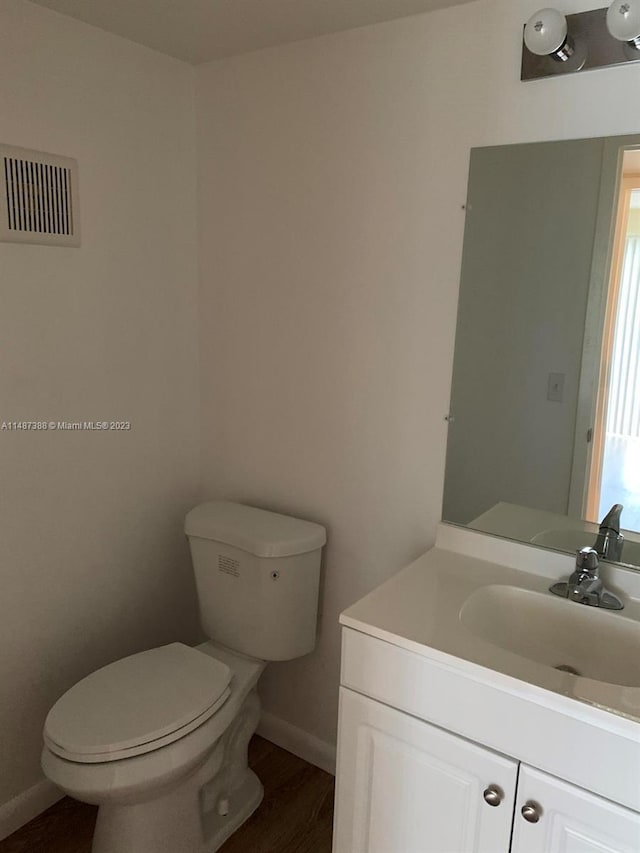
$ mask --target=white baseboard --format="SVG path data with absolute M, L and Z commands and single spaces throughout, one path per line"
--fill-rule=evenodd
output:
M 322 740 L 300 728 L 263 710 L 257 731 L 259 735 L 308 762 L 335 776 L 336 764 L 336 747 Z
M 5 838 L 36 817 L 64 796 L 64 795 L 53 783 L 46 779 L 42 780 L 4 804 L 0 806 L 0 840 Z

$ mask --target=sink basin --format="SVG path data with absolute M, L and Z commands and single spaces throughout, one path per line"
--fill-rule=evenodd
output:
M 541 664 L 605 683 L 631 687 L 640 687 L 640 625 L 636 621 L 615 613 L 561 599 L 552 595 L 508 585 L 492 584 L 478 589 L 467 598 L 460 611 L 460 620 L 474 635 L 506 650 Z
M 590 532 L 575 528 L 550 528 L 532 536 L 531 543 L 559 550 L 575 553 L 578 549 L 588 546 L 593 546 L 598 532 Z M 625 539 L 622 551 L 621 562 L 640 566 L 640 543 Z

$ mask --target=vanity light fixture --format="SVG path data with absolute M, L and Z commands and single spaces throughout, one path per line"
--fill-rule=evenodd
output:
M 543 8 L 534 13 L 525 26 L 524 33 L 524 42 L 529 51 L 539 56 L 549 56 L 557 61 L 566 62 L 574 53 L 574 39 L 568 34 L 567 19 L 563 14 L 552 8 Z
M 522 51 L 521 79 L 525 81 L 640 61 L 640 0 L 615 0 L 609 7 L 565 16 L 562 12 L 552 8 L 543 8 L 534 13 L 524 27 Z
M 607 11 L 606 22 L 609 33 L 617 40 L 625 43 L 635 50 L 640 50 L 640 2 L 636 0 L 614 0 Z

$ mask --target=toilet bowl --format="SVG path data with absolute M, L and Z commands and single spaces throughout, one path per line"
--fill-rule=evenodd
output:
M 45 726 L 42 760 L 43 772 L 69 796 L 101 806 L 92 847 L 94 853 L 203 853 L 216 850 L 257 807 L 262 799 L 262 786 L 247 765 L 247 746 L 259 720 L 260 705 L 255 687 L 265 663 L 240 657 L 210 642 L 193 649 L 177 643 L 148 651 L 114 663 L 77 684 L 62 706 L 54 706 Z M 132 735 L 131 707 L 120 702 L 119 686 L 126 685 L 133 670 L 150 664 L 158 685 L 162 670 L 166 666 L 165 696 L 151 688 L 148 680 L 142 685 L 147 697 L 141 697 L 137 721 L 144 718 L 144 698 L 171 703 L 194 719 L 185 724 L 176 716 L 176 728 L 155 739 L 149 736 L 158 733 L 141 725 L 136 743 Z M 213 711 L 198 712 L 200 695 L 188 695 L 181 707 L 172 680 L 178 661 L 196 664 L 190 674 L 209 673 L 220 678 L 221 695 L 214 703 Z M 113 749 L 106 752 L 105 727 Z M 181 687 L 187 691 L 189 679 L 183 675 Z M 82 737 L 73 737 L 80 727 Z M 136 702 L 138 692 L 129 698 Z M 81 728 L 78 712 L 83 714 Z M 226 668 L 229 680 L 224 684 Z
M 82 801 L 99 805 L 92 853 L 214 853 L 262 802 L 263 786 L 247 765 L 247 747 L 260 718 L 257 682 L 268 660 L 286 660 L 306 654 L 314 648 L 321 550 L 327 535 L 320 525 L 229 502 L 211 502 L 195 508 L 187 516 L 185 527 L 190 543 L 197 584 L 201 621 L 210 641 L 194 648 L 178 643 L 144 651 L 115 662 L 87 676 L 59 699 L 45 720 L 42 765 L 45 774 L 66 793 Z

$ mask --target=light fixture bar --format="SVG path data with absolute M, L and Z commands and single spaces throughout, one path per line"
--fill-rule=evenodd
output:
M 607 24 L 607 16 L 625 18 L 625 10 L 614 12 L 610 10 L 628 4 L 631 12 L 640 6 L 640 0 L 616 0 L 611 7 L 594 10 L 566 16 L 566 42 L 572 50 L 567 51 L 563 43 L 553 44 L 552 38 L 548 54 L 539 55 L 528 48 L 527 43 L 532 37 L 531 26 L 543 20 L 541 13 L 555 12 L 559 19 L 564 19 L 563 14 L 551 9 L 544 9 L 532 17 L 527 25 L 531 35 L 523 34 L 521 80 L 526 81 L 636 62 L 640 62 L 640 32 L 636 38 L 621 40 L 611 34 Z M 537 50 L 544 48 L 542 40 L 537 48 L 535 42 L 531 45 Z M 544 18 L 557 26 L 553 16 Z

